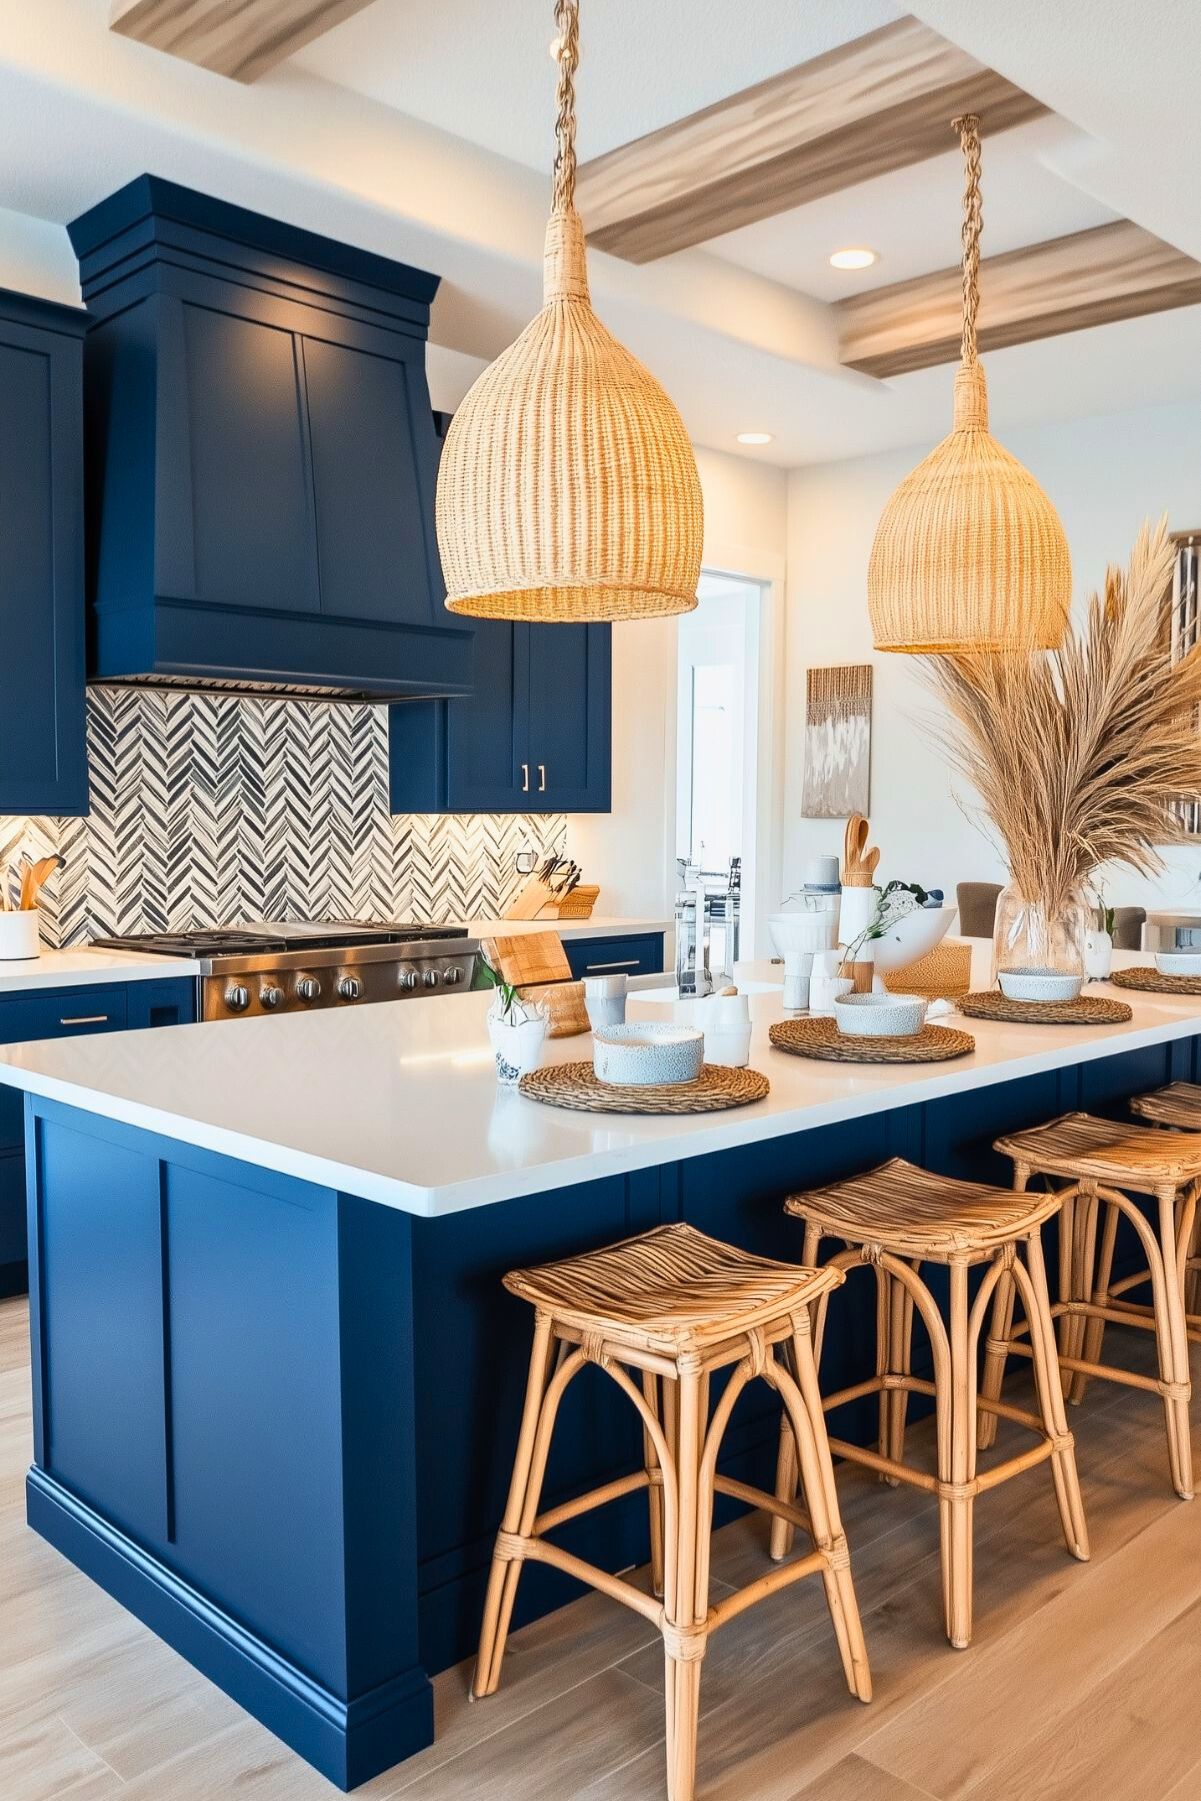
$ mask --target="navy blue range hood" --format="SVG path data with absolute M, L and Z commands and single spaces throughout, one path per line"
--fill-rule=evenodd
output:
M 433 523 L 438 448 L 425 375 L 425 341 L 437 277 L 145 175 L 77 219 L 70 227 L 91 324 L 85 344 L 90 680 L 389 700 L 470 693 L 472 630 L 446 614 Z

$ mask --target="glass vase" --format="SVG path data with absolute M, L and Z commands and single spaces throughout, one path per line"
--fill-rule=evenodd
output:
M 1084 977 L 1086 938 L 1095 916 L 1081 892 L 1073 893 L 1064 907 L 1052 913 L 1043 900 L 1026 897 L 1012 881 L 998 896 L 994 927 L 993 948 L 994 975 L 1001 970 L 1044 970 Z

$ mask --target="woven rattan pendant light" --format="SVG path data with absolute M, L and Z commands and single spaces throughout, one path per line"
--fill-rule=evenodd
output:
M 681 613 L 695 608 L 702 547 L 702 498 L 694 453 L 677 409 L 650 374 L 602 325 L 590 306 L 583 228 L 573 204 L 575 173 L 575 71 L 578 59 L 578 0 L 557 0 L 558 109 L 553 208 L 546 235 L 543 309 L 522 334 L 478 379 L 454 416 L 444 447 L 437 490 L 437 531 L 449 611 L 476 616 L 554 622 L 623 620 Z
M 869 562 L 868 603 L 876 649 L 912 653 L 965 653 L 1053 647 L 1063 638 L 1070 604 L 1071 572 L 1066 536 L 1054 507 L 1030 473 L 989 434 L 986 380 L 977 356 L 976 329 L 981 221 L 979 120 L 971 115 L 955 121 L 964 153 L 966 173 L 963 237 L 963 323 L 961 364 L 954 382 L 954 429 L 895 490 L 879 522 Z

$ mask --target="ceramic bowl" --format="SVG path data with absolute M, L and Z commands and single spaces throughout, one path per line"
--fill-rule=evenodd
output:
M 1060 1002 L 1073 1000 L 1079 996 L 1083 985 L 1083 976 L 1049 969 L 1031 968 L 998 970 L 998 981 L 1002 992 L 1008 999 L 1031 1002 Z
M 924 997 L 887 993 L 848 993 L 837 996 L 833 1003 L 834 1017 L 838 1032 L 848 1036 L 884 1036 L 893 1037 L 912 1036 L 920 1031 L 925 1019 L 927 1003 Z
M 701 1031 L 674 1024 L 630 1023 L 596 1030 L 593 1035 L 593 1057 L 595 1074 L 600 1081 L 615 1085 L 642 1086 L 691 1082 L 698 1078 L 704 1058 L 704 1037 Z
M 953 905 L 919 908 L 894 923 L 882 938 L 871 942 L 871 958 L 877 970 L 884 971 L 903 968 L 929 954 L 947 934 L 957 914 L 957 907 Z
M 1195 977 L 1201 973 L 1201 946 L 1156 952 L 1154 956 L 1155 968 L 1160 975 Z

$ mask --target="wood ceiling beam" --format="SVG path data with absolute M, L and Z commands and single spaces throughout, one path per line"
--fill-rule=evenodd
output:
M 1043 114 L 1047 108 L 909 16 L 582 165 L 577 178 L 577 204 L 593 245 L 637 263 L 650 261 L 867 180 L 954 149 L 951 120 L 962 112 L 979 112 L 990 134 Z
M 978 340 L 981 351 L 1030 342 L 1092 326 L 1201 303 L 1201 264 L 1125 219 L 982 260 Z M 957 267 L 877 289 L 833 304 L 840 330 L 840 359 L 844 365 L 881 378 L 957 360 L 961 349 L 961 273 Z
M 369 4 L 371 0 L 114 0 L 110 20 L 112 30 L 142 43 L 248 84 L 303 46 Z

